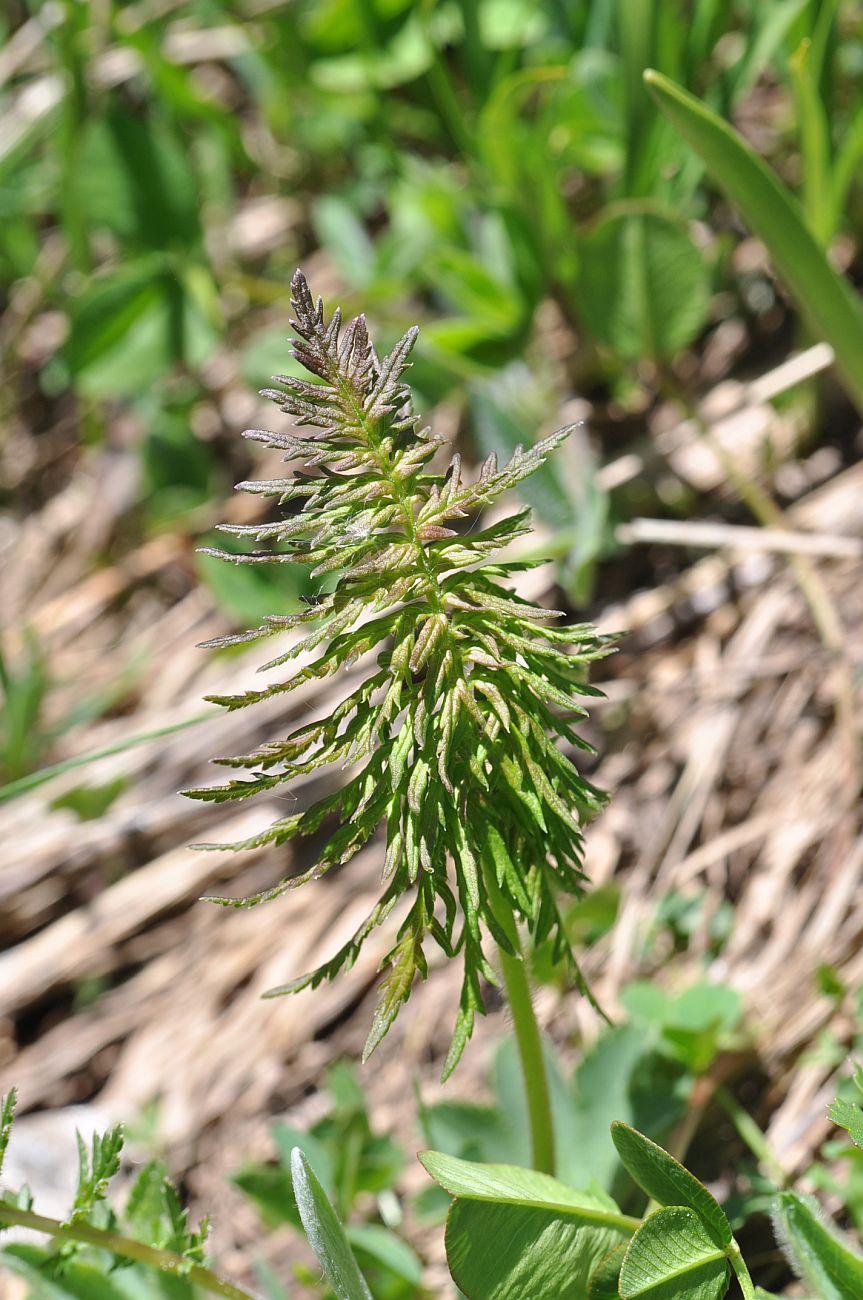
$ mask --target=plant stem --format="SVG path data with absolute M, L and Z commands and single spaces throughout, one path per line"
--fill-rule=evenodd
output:
M 714 1096 L 731 1120 L 739 1135 L 779 1189 L 788 1186 L 788 1177 L 769 1145 L 763 1133 L 757 1124 L 724 1086 L 720 1085 L 715 1088 Z
M 744 1300 L 755 1300 L 755 1288 L 747 1266 L 743 1258 L 736 1240 L 733 1240 L 728 1252 L 728 1258 L 738 1280 Z
M 253 1300 L 250 1294 L 218 1276 L 202 1264 L 190 1264 L 182 1256 L 85 1223 L 69 1224 L 0 1202 L 0 1223 L 10 1226 L 19 1226 L 48 1234 L 54 1239 L 99 1247 L 115 1255 L 151 1266 L 165 1273 L 183 1276 L 210 1293 L 231 1300 Z
M 552 1175 L 555 1171 L 555 1155 L 554 1134 L 549 1085 L 539 1028 L 532 1000 L 532 993 L 516 924 L 510 908 L 502 896 L 493 872 L 489 869 L 485 874 L 486 889 L 492 913 L 512 945 L 512 954 L 499 945 L 500 962 L 506 996 L 512 1016 L 525 1090 L 531 1135 L 532 1164 L 537 1171 Z

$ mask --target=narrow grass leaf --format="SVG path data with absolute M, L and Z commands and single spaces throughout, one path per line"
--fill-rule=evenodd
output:
M 3 1098 L 0 1104 L 0 1172 L 2 1172 L 2 1167 L 10 1136 L 18 1097 L 17 1089 L 13 1088 Z
M 815 336 L 827 342 L 834 349 L 837 370 L 858 411 L 863 412 L 863 306 L 848 284 L 835 272 L 806 223 L 798 202 L 767 166 L 727 123 L 678 85 L 654 70 L 648 70 L 644 77 L 652 96 L 686 142 L 699 154 L 714 181 L 738 209 L 753 232 L 766 245 L 777 272 Z
M 303 1227 L 325 1276 L 338 1300 L 372 1300 L 371 1294 L 360 1272 L 344 1230 L 320 1183 L 300 1149 L 296 1147 L 290 1156 L 294 1192 Z

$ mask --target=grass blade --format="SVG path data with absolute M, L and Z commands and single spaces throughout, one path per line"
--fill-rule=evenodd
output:
M 845 281 L 834 271 L 805 222 L 797 200 L 732 128 L 697 99 L 655 70 L 646 70 L 645 81 L 657 104 L 685 141 L 699 154 L 712 178 L 740 212 L 757 237 L 766 245 L 778 274 L 813 333 L 833 347 L 840 379 L 859 411 L 863 414 L 863 306 Z
M 322 1187 L 301 1150 L 295 1147 L 291 1155 L 291 1167 L 294 1193 L 304 1229 L 326 1278 L 339 1300 L 372 1300 L 371 1294 L 360 1272 L 344 1230 Z
M 217 710 L 208 711 L 152 731 L 124 739 L 106 747 L 55 763 L 0 787 L 0 803 L 7 802 L 32 790 L 60 775 L 95 762 L 124 752 L 138 746 L 199 724 L 220 716 Z

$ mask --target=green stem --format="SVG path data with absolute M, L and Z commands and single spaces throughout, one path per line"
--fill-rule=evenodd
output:
M 218 1276 L 204 1265 L 192 1264 L 176 1253 L 156 1248 L 107 1230 L 103 1230 L 84 1223 L 69 1224 L 0 1202 L 0 1222 L 10 1226 L 19 1226 L 48 1234 L 54 1239 L 99 1247 L 115 1255 L 151 1266 L 163 1272 L 185 1277 L 210 1293 L 231 1300 L 253 1300 L 250 1294 Z
M 530 983 L 514 917 L 502 894 L 492 871 L 485 871 L 485 881 L 489 904 L 497 922 L 506 935 L 513 949 L 512 954 L 499 945 L 500 962 L 508 1004 L 511 1012 L 525 1089 L 531 1135 L 532 1163 L 535 1170 L 551 1175 L 555 1174 L 555 1144 L 549 1085 L 539 1028 L 533 1004 Z
M 738 1280 L 744 1300 L 755 1300 L 755 1288 L 747 1266 L 743 1258 L 736 1240 L 733 1240 L 728 1252 L 728 1258 Z
M 731 1120 L 739 1135 L 779 1189 L 788 1185 L 788 1177 L 769 1145 L 759 1126 L 724 1086 L 720 1085 L 715 1089 L 714 1096 Z

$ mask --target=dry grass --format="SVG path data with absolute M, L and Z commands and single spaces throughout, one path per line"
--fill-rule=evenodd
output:
M 806 1056 L 827 1024 L 840 1037 L 854 1034 L 854 1018 L 817 993 L 817 968 L 828 961 L 851 989 L 863 977 L 863 846 L 856 741 L 860 729 L 863 599 L 857 554 L 863 534 L 863 465 L 844 468 L 821 455 L 784 466 L 798 484 L 784 533 L 844 539 L 831 547 L 803 542 L 842 634 L 842 654 L 826 646 L 785 557 L 732 532 L 695 540 L 711 552 L 695 560 L 671 538 L 655 544 L 669 578 L 596 610 L 603 628 L 629 628 L 619 656 L 604 666 L 608 699 L 594 711 L 593 734 L 602 756 L 596 775 L 614 799 L 589 833 L 588 865 L 595 883 L 618 880 L 625 898 L 617 927 L 588 957 L 588 971 L 600 999 L 612 1012 L 621 983 L 662 965 L 662 945 L 645 957 L 643 938 L 659 899 L 671 891 L 704 892 L 703 922 L 685 957 L 668 968 L 677 981 L 702 966 L 743 993 L 755 1056 L 768 1081 L 764 1111 L 772 1150 L 789 1175 L 801 1169 L 824 1135 L 835 1066 Z M 24 1112 L 90 1101 L 111 1115 L 131 1117 L 157 1098 L 159 1138 L 195 1197 L 230 1210 L 218 1219 L 222 1266 L 240 1265 L 233 1252 L 255 1233 L 253 1220 L 220 1181 L 241 1157 L 267 1153 L 267 1121 L 278 1112 L 306 1123 L 321 1104 L 313 1090 L 327 1061 L 359 1051 L 383 940 L 370 942 L 355 971 L 336 985 L 289 1000 L 260 1001 L 260 993 L 312 966 L 338 946 L 376 896 L 380 856 L 372 847 L 340 874 L 265 908 L 229 913 L 195 901 L 211 889 L 248 893 L 285 874 L 285 854 L 191 854 L 190 840 L 227 839 L 266 823 L 272 806 L 237 813 L 188 803 L 176 791 L 208 780 L 207 756 L 244 749 L 325 702 L 305 688 L 246 713 L 215 718 L 59 777 L 0 809 L 3 868 L 0 878 L 0 1089 L 18 1083 Z M 195 579 L 188 540 L 164 535 L 124 553 L 121 542 L 130 488 L 125 457 L 93 450 L 24 523 L 7 520 L 2 531 L 3 619 L 13 631 L 25 621 L 37 632 L 60 686 L 52 699 L 58 711 L 129 674 L 121 715 L 77 730 L 64 741 L 67 754 L 108 746 L 200 713 L 202 694 L 248 684 L 255 659 L 206 656 L 194 644 L 225 629 Z M 365 1073 L 375 1120 L 412 1138 L 406 1103 L 415 1075 L 433 1092 L 457 994 L 454 973 L 437 965 Z M 737 386 L 735 400 L 712 398 L 737 455 L 753 453 L 767 432 L 780 445 L 789 429 L 756 388 Z M 655 443 L 682 479 L 715 486 L 720 475 L 692 430 L 662 409 L 655 416 Z M 570 1058 L 576 1036 L 595 1036 L 597 1020 L 585 1002 L 541 992 L 543 1020 Z M 53 804 L 67 789 L 121 778 L 127 786 L 102 818 L 85 823 Z M 493 1013 L 451 1088 L 479 1091 L 488 1048 L 502 1025 Z M 733 931 L 719 958 L 710 959 L 710 918 L 727 898 L 735 904 Z M 83 1006 L 74 991 L 97 978 L 102 994 Z M 119 557 L 105 568 L 94 559 L 107 551 Z

